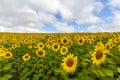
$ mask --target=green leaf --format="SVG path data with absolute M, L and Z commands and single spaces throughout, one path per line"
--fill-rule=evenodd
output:
M 113 80 L 113 78 L 108 76 L 103 78 L 101 79 L 103 80 Z
M 0 80 L 7 80 L 9 79 L 5 77 L 1 77 Z
M 5 69 L 6 70 L 11 68 L 12 64 L 10 63 L 6 63 L 8 64 L 5 64 L 3 69 Z
M 34 76 L 32 80 L 39 80 L 39 76 L 37 75 L 32 75 Z
M 117 68 L 117 72 L 120 73 L 120 68 L 118 66 Z
M 5 74 L 7 75 L 3 75 L 8 78 L 12 78 L 12 75 L 10 74 Z
M 52 76 L 52 78 L 51 76 L 49 80 L 58 80 L 55 76 Z
M 57 73 L 64 73 L 62 69 L 60 68 L 53 70 Z
M 105 69 L 103 70 L 104 72 L 107 76 L 111 76 L 111 78 L 114 74 L 112 70 L 108 69 Z
M 13 76 L 11 74 L 7 74 L 5 75 L 4 76 L 0 78 L 0 80 L 7 80 Z
M 103 70 L 97 70 L 97 71 L 100 76 L 105 76 L 105 74 L 101 71 Z

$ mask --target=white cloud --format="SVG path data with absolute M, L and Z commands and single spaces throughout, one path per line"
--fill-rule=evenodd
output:
M 110 0 L 108 4 L 109 5 L 112 7 L 120 7 L 120 0 Z
M 89 27 L 88 26 L 88 31 L 93 32 L 91 31 L 95 31 L 98 32 L 96 31 L 100 32 L 104 31 L 105 32 L 109 32 L 107 31 L 112 32 L 120 32 L 120 11 L 116 10 L 114 10 L 114 15 L 113 22 L 108 24 L 105 23 L 98 26 L 94 25 L 93 25 Z
M 61 0 L 61 3 L 67 8 L 70 13 L 71 11 L 71 15 L 74 20 L 77 20 L 75 21 L 79 24 L 90 23 L 97 23 L 101 21 L 101 18 L 94 15 L 93 16 L 93 11 L 95 11 L 99 12 L 103 9 L 104 5 L 100 2 L 96 2 L 95 0 L 88 0 L 90 1 L 86 0 L 76 0 L 72 1 L 66 0 Z
M 62 22 L 58 22 L 53 26 L 57 28 L 56 29 L 60 32 L 74 32 L 75 31 L 74 26 L 70 26 L 66 23 L 64 22 L 60 23 Z
M 95 16 L 93 13 L 94 11 L 99 12 L 104 8 L 104 5 L 102 3 L 95 0 L 70 0 L 51 0 L 53 1 L 47 0 L 10 0 L 12 1 L 5 0 L 1 0 L 0 3 L 0 30 L 3 31 L 7 31 L 30 32 L 28 31 L 33 32 L 47 32 L 43 30 L 46 23 L 49 23 L 53 25 L 58 31 L 65 32 L 71 32 L 75 31 L 75 27 L 71 25 L 67 25 L 69 24 L 66 22 L 73 20 L 78 24 L 80 25 L 81 24 L 90 23 L 95 24 L 102 21 L 100 17 Z M 56 17 L 54 16 L 58 11 L 60 12 L 62 19 L 62 20 L 58 22 Z

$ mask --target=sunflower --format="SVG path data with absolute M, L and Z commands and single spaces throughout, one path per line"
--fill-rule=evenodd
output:
M 99 48 L 102 47 L 100 48 L 105 48 L 104 44 L 100 41 L 100 43 L 99 41 L 95 47 L 95 49 Z
M 41 41 L 37 46 L 37 48 L 42 49 L 44 48 L 44 45 Z
M 0 57 L 3 57 L 5 55 L 5 51 L 1 49 L 0 50 Z
M 18 47 L 14 44 L 12 44 L 11 48 L 12 46 L 12 49 L 14 49 Z
M 110 42 L 107 42 L 105 45 L 105 48 L 107 52 L 108 54 L 110 50 L 113 46 L 114 45 Z
M 60 45 L 56 43 L 52 44 L 52 50 L 54 51 L 58 51 L 60 49 Z
M 32 49 L 34 47 L 32 45 L 28 45 L 28 49 Z
M 62 66 L 65 71 L 69 73 L 71 73 L 72 71 L 72 74 L 75 70 L 77 65 L 78 58 L 73 56 L 75 55 L 73 54 L 68 55 L 65 59 L 64 57 L 63 61 Z
M 78 40 L 78 44 L 81 45 L 83 44 L 85 40 L 83 39 L 85 38 L 79 38 Z
M 31 56 L 29 54 L 25 54 L 22 58 L 24 61 L 28 61 L 29 60 Z
M 68 38 L 64 37 L 61 39 L 61 43 L 65 45 L 68 44 Z
M 30 43 L 29 42 L 29 40 L 28 39 L 24 39 L 23 43 L 24 42 L 26 44 Z
M 68 52 L 68 48 L 66 46 L 62 46 L 62 48 L 60 50 L 61 54 L 64 55 Z
M 104 62 L 106 56 L 105 55 L 106 51 L 105 53 L 105 50 L 100 47 L 99 48 L 98 47 L 92 55 L 93 64 L 99 65 L 100 64 Z
M 18 47 L 20 46 L 20 43 L 16 43 L 15 46 Z
M 36 51 L 36 55 L 40 57 L 44 57 L 45 55 L 45 51 L 43 49 L 39 49 Z
M 6 52 L 4 56 L 6 58 L 11 58 L 12 57 L 12 53 L 10 52 Z
M 80 37 L 80 35 L 75 35 L 75 39 L 78 40 Z
M 73 44 L 73 42 L 70 38 L 68 43 L 69 47 Z

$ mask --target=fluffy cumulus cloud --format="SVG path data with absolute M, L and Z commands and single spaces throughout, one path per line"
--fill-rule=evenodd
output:
M 113 21 L 109 23 L 105 23 L 98 25 L 94 25 L 94 24 L 88 27 L 87 30 L 91 32 L 119 32 L 120 30 L 120 9 L 119 11 L 120 7 L 120 0 L 111 0 L 106 4 L 109 5 L 110 8 L 112 13 L 113 13 L 113 16 L 111 17 L 112 16 L 108 17 L 108 22 L 111 18 L 112 20 Z M 109 14 L 108 13 L 108 15 L 109 15 Z
M 120 15 L 120 11 L 119 10 L 115 10 L 114 8 L 119 7 L 120 0 L 109 0 L 109 1 L 105 6 L 101 0 L 61 0 L 21 0 L 9 0 L 11 1 L 5 0 L 0 0 L 0 31 L 5 32 L 44 32 L 48 32 L 48 30 L 49 29 L 53 26 L 53 30 L 49 31 L 49 32 L 53 32 L 55 30 L 58 32 L 76 32 L 76 30 L 78 27 L 79 26 L 81 30 L 77 30 L 78 31 L 84 31 L 86 30 L 82 30 L 81 24 L 82 25 L 86 24 L 90 24 L 92 25 L 88 27 L 87 26 L 86 31 L 112 31 L 110 30 L 109 29 L 113 27 L 113 25 L 117 27 L 113 29 L 117 30 L 118 29 L 117 26 L 119 27 L 120 26 L 119 19 Z M 111 8 L 113 15 L 114 13 L 114 18 L 112 23 L 108 24 L 103 23 L 104 21 L 101 16 L 96 15 L 98 14 L 104 9 L 106 5 L 110 6 L 110 10 Z M 95 25 L 100 23 L 102 23 L 102 24 L 99 26 Z M 73 22 L 77 25 L 75 25 L 69 22 Z M 50 24 L 50 26 L 45 25 L 47 24 Z M 46 30 L 47 27 L 49 27 L 48 29 Z
M 119 32 L 120 30 L 120 11 L 118 11 L 113 14 L 115 14 L 114 21 L 112 23 L 106 24 L 105 23 L 98 26 L 94 25 L 91 26 L 87 28 L 89 30 L 87 31 L 94 32 Z

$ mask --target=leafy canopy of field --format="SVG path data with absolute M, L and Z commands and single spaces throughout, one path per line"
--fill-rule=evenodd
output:
M 110 80 L 120 80 L 120 33 L 63 33 L 58 33 L 50 34 L 40 33 L 42 34 L 36 33 L 0 33 L 0 80 L 59 80 Z

